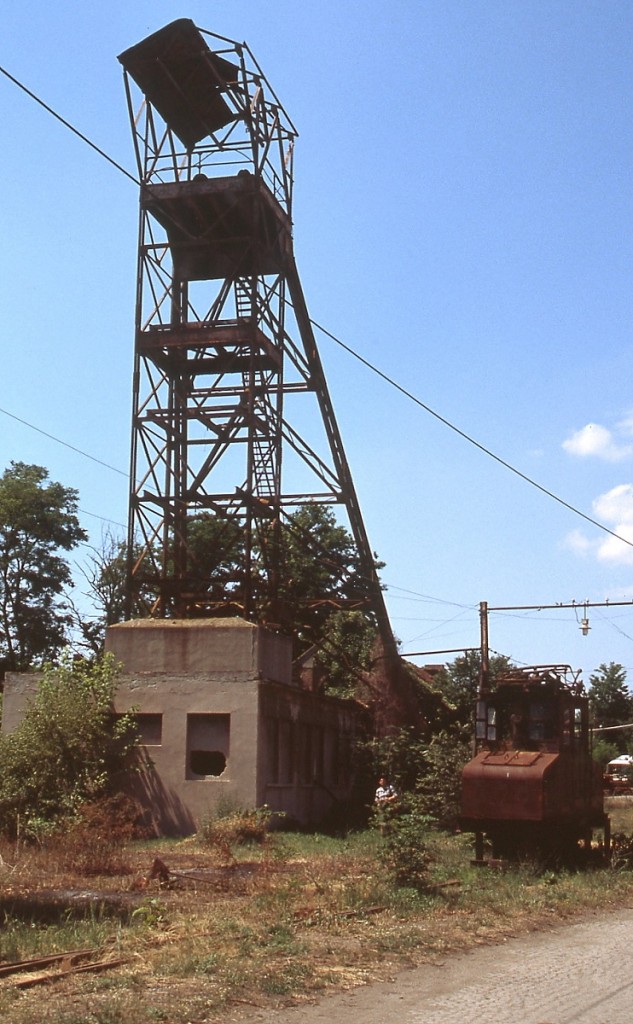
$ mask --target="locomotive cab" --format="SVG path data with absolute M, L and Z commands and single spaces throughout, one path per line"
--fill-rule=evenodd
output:
M 568 666 L 536 666 L 513 669 L 498 678 L 490 690 L 481 693 L 476 705 L 475 728 L 475 755 L 463 770 L 461 826 L 464 830 L 475 832 L 477 860 L 483 859 L 483 834 L 487 834 L 492 843 L 494 857 L 506 857 L 524 853 L 554 853 L 563 858 L 573 853 L 581 839 L 590 842 L 593 828 L 605 828 L 600 767 L 592 761 L 588 717 L 588 700 L 582 685 Z

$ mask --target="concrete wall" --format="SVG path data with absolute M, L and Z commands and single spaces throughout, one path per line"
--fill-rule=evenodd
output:
M 144 753 L 152 762 L 153 770 L 143 772 L 134 788 L 137 796 L 142 797 L 156 831 L 171 833 L 195 831 L 213 812 L 219 804 L 253 807 L 257 804 L 256 778 L 257 726 L 257 680 L 220 680 L 202 676 L 166 674 L 149 679 L 126 674 L 122 676 L 115 699 L 115 711 L 119 713 L 134 711 L 138 713 L 141 737 L 149 740 L 144 747 Z M 204 764 L 204 753 L 219 763 Z
M 291 678 L 291 647 L 289 639 L 266 634 L 262 629 L 240 619 L 209 620 L 135 620 L 108 628 L 105 648 L 122 664 L 123 674 L 115 696 L 115 712 L 137 711 L 142 733 L 145 726 L 152 742 L 145 744 L 145 753 L 154 766 L 135 780 L 135 792 L 147 807 L 156 831 L 191 832 L 200 826 L 220 804 L 250 807 L 257 806 L 257 692 L 262 673 L 284 681 Z
M 5 675 L 2 708 L 2 733 L 12 733 L 21 721 L 29 701 L 36 695 L 40 677 L 39 673 L 23 673 L 7 672 Z
M 263 677 L 290 684 L 292 672 L 292 646 L 289 638 L 273 634 L 240 618 L 221 618 L 192 620 L 134 620 L 109 627 L 106 636 L 106 650 L 112 652 L 130 674 L 164 673 L 222 675 L 230 674 L 231 679 Z
M 354 783 L 352 759 L 353 744 L 359 727 L 359 707 L 354 702 L 325 697 L 309 691 L 262 682 L 259 690 L 260 732 L 258 767 L 258 803 L 285 813 L 302 824 L 318 824 L 331 812 L 349 801 Z
M 26 710 L 30 699 L 35 696 L 40 678 L 37 673 L 23 672 L 6 672 L 4 678 L 4 692 L 2 700 L 2 732 L 12 732 L 18 726 Z

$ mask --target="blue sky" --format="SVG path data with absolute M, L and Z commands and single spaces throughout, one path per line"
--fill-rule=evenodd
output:
M 204 29 L 248 43 L 299 131 L 295 183 L 295 251 L 312 317 L 461 430 L 577 509 L 633 541 L 633 425 L 631 111 L 633 104 L 633 9 L 629 3 L 492 0 L 363 0 L 232 0 L 225 2 L 48 3 L 26 0 L 4 12 L 0 64 L 134 174 L 134 163 L 118 54 L 176 17 L 190 17 Z M 126 516 L 138 197 L 134 185 L 1 76 L 0 119 L 3 129 L 0 304 L 2 364 L 0 470 L 13 459 L 47 466 L 52 478 L 79 489 L 83 523 L 98 546 L 105 519 L 124 525 Z M 387 564 L 383 574 L 393 626 L 405 652 L 477 645 L 479 601 L 495 606 L 633 600 L 633 548 L 609 537 L 499 465 L 323 337 L 320 351 L 372 546 Z M 633 679 L 633 606 L 590 610 L 591 633 L 582 638 L 574 610 L 491 614 L 490 645 L 524 663 L 568 662 L 588 674 L 602 662 L 621 661 Z M 116 469 L 91 461 L 11 418 L 8 411 Z

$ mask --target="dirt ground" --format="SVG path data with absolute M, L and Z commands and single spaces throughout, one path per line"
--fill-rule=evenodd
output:
M 76 897 L 103 900 L 106 890 L 93 888 L 102 881 L 111 896 L 131 901 L 119 928 L 117 915 L 67 917 L 64 907 L 59 924 L 31 927 L 13 923 L 11 901 L 42 898 L 48 907 L 52 892 L 65 900 L 81 880 L 60 872 L 51 877 L 51 852 L 29 850 L 21 873 L 7 861 L 2 895 L 7 902 L 0 960 L 15 961 L 52 952 L 98 947 L 104 973 L 82 974 L 64 966 L 43 987 L 18 989 L 9 976 L 0 988 L 1 1024 L 37 1024 L 45 1002 L 47 1020 L 61 1024 L 209 1024 L 217 1021 L 254 1024 L 324 1024 L 342 1014 L 353 1015 L 354 1024 L 449 1024 L 502 1014 L 518 1024 L 630 1024 L 633 989 L 633 888 L 629 871 L 545 874 L 459 870 L 466 855 L 459 836 L 442 842 L 444 877 L 438 892 L 410 913 L 408 902 L 389 904 L 394 893 L 376 870 L 375 847 L 361 836 L 357 845 L 308 846 L 300 836 L 299 849 L 249 851 L 250 859 L 223 866 L 210 848 L 192 840 L 163 846 L 135 844 L 128 853 L 130 872 L 119 878 L 90 879 L 91 889 L 78 888 Z M 158 851 L 169 868 L 167 885 L 149 871 Z M 107 962 L 112 957 L 123 958 L 112 970 Z
M 261 1011 L 242 1019 L 263 1024 L 321 1024 L 347 1018 L 357 1024 L 461 1024 L 465 1021 L 501 1019 L 530 1024 L 630 1024 L 633 1010 L 633 906 L 607 915 L 597 915 L 574 924 L 510 940 L 501 945 L 480 948 L 466 954 L 453 954 L 432 966 L 427 965 L 399 973 L 391 982 L 371 985 L 325 998 L 316 1005 L 305 1005 L 287 1010 Z

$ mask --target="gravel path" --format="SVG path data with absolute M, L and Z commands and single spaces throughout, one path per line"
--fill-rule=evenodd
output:
M 322 1024 L 347 1020 L 350 1024 L 463 1024 L 469 1022 L 524 1024 L 627 1024 L 633 1023 L 633 909 L 628 909 L 584 920 L 579 923 L 507 941 L 503 945 L 481 948 L 466 954 L 448 956 L 441 965 L 421 967 L 400 973 L 393 982 L 371 985 L 324 999 L 318 1004 L 271 1012 L 259 1012 L 251 1018 L 263 1024 Z

